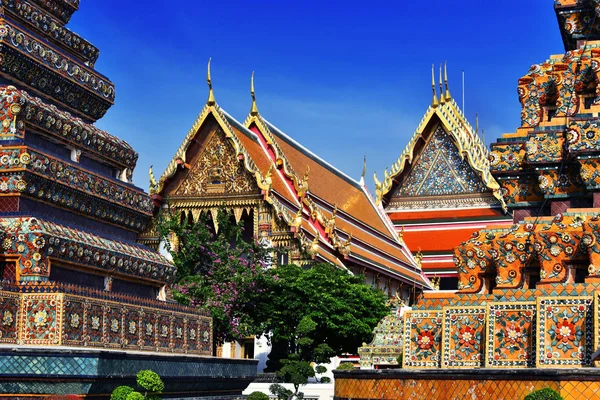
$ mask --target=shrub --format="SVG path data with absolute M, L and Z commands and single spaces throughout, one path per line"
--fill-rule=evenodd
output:
M 354 370 L 355 368 L 353 363 L 349 362 L 343 362 L 335 369 L 340 370 Z
M 564 400 L 562 396 L 558 392 L 553 389 L 549 388 L 544 388 L 539 390 L 532 392 L 525 397 L 524 400 Z
M 143 394 L 139 393 L 140 392 L 133 391 L 127 395 L 126 400 L 145 400 L 145 398 Z
M 128 386 L 118 386 L 118 387 L 114 389 L 111 395 L 110 400 L 126 400 L 127 396 L 134 391 L 134 389 Z
M 159 393 L 163 391 L 164 387 L 164 383 L 163 382 L 158 374 L 150 370 L 140 370 L 137 375 L 137 384 L 142 388 L 149 392 Z
M 270 398 L 269 396 L 263 393 L 258 391 L 253 391 L 247 398 L 247 400 L 269 400 Z

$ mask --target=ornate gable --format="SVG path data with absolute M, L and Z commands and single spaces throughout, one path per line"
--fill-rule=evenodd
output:
M 416 161 L 406 174 L 406 178 L 402 181 L 392 197 L 410 197 L 456 195 L 476 193 L 483 193 L 488 190 L 484 183 L 465 158 L 461 156 L 457 147 L 450 137 L 444 130 L 440 124 L 433 132 Z
M 226 137 L 221 127 L 217 126 L 207 137 L 198 155 L 185 176 L 173 193 L 173 197 L 212 196 L 259 194 L 260 190 L 253 175 L 248 171 L 240 161 L 232 144 Z

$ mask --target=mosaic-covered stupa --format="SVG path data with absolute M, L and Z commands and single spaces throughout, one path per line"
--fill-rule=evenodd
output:
M 114 84 L 93 68 L 99 53 L 96 47 L 67 28 L 66 24 L 79 5 L 79 0 L 2 0 L 0 4 L 0 236 L 0 275 L 2 279 L 0 317 L 0 392 L 2 396 L 44 394 L 107 394 L 119 383 L 134 383 L 134 374 L 140 369 L 153 369 L 165 378 L 167 391 L 179 390 L 197 394 L 218 388 L 222 394 L 237 393 L 243 388 L 246 377 L 254 374 L 255 362 L 216 362 L 199 356 L 212 354 L 211 319 L 191 309 L 165 302 L 164 286 L 174 278 L 174 267 L 157 252 L 136 242 L 138 234 L 148 227 L 154 207 L 149 197 L 131 181 L 138 155 L 127 143 L 92 125 L 112 106 L 115 96 Z M 243 378 L 238 383 L 221 379 L 216 385 L 210 382 L 216 373 L 222 378 L 233 375 Z M 197 376 L 205 376 L 206 380 L 198 383 Z
M 473 232 L 471 238 L 454 248 L 454 259 L 459 279 L 457 291 L 425 291 L 419 300 L 392 325 L 393 333 L 404 332 L 397 341 L 403 350 L 401 371 L 336 372 L 336 399 L 383 398 L 406 399 L 443 393 L 444 398 L 522 398 L 533 390 L 548 387 L 555 389 L 566 399 L 594 399 L 600 388 L 592 354 L 600 347 L 600 25 L 598 1 L 555 0 L 554 4 L 566 51 L 534 66 L 518 82 L 518 96 L 522 106 L 521 125 L 514 133 L 506 134 L 492 144 L 489 159 L 490 173 L 499 184 L 502 197 L 514 219 L 513 227 L 492 226 Z

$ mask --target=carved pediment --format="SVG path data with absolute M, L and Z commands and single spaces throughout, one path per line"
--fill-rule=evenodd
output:
M 477 173 L 469 164 L 466 158 L 462 158 L 456 145 L 442 127 L 438 126 L 425 145 L 420 155 L 410 169 L 394 194 L 393 198 L 399 198 L 429 196 L 459 195 L 488 192 L 487 188 Z
M 254 176 L 246 170 L 243 162 L 239 160 L 233 146 L 225 136 L 220 127 L 219 127 L 209 135 L 200 149 L 200 154 L 196 157 L 187 174 L 172 195 L 180 197 L 236 195 L 253 194 L 260 193 Z

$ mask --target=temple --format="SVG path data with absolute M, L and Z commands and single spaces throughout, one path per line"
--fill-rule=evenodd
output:
M 429 280 L 423 275 L 417 262 L 395 231 L 387 216 L 378 209 L 363 185 L 338 170 L 305 148 L 263 117 L 259 112 L 255 98 L 253 77 L 251 84 L 252 109 L 243 123 L 237 121 L 216 103 L 212 85 L 209 62 L 208 78 L 209 94 L 206 104 L 170 163 L 158 181 L 152 180 L 150 191 L 156 207 L 169 207 L 181 214 L 183 219 L 197 221 L 201 213 L 208 213 L 214 222 L 223 208 L 234 216 L 235 220 L 244 222 L 249 239 L 255 238 L 272 249 L 278 263 L 293 263 L 304 265 L 316 262 L 327 262 L 355 273 L 364 273 L 368 281 L 393 296 L 397 295 L 407 300 L 416 293 L 415 289 L 431 288 Z M 142 237 L 145 243 L 157 246 L 158 238 L 150 231 Z
M 373 371 L 336 374 L 336 398 L 414 398 L 415 394 L 446 392 L 451 398 L 478 397 L 522 398 L 534 389 L 549 387 L 556 389 L 566 399 L 591 398 L 599 390 L 597 370 L 587 368 L 595 365 L 593 354 L 600 346 L 600 201 L 600 90 L 598 68 L 600 57 L 600 9 L 594 1 L 556 0 L 554 4 L 566 52 L 535 65 L 518 82 L 518 96 L 522 107 L 520 127 L 493 143 L 489 155 L 490 182 L 498 182 L 500 203 L 504 202 L 515 222 L 513 227 L 491 226 L 472 232 L 471 237 L 453 249 L 458 276 L 457 291 L 425 291 L 419 300 L 404 315 L 401 339 L 396 342 L 402 349 L 402 371 L 385 376 Z M 516 375 L 514 368 L 523 368 Z M 392 334 L 400 329 L 394 325 Z
M 490 225 L 508 227 L 512 224 L 511 217 L 506 214 L 506 206 L 499 184 L 491 174 L 488 157 L 489 153 L 477 129 L 473 129 L 451 95 L 448 85 L 446 66 L 442 73 L 440 66 L 439 85 L 439 100 L 436 91 L 434 70 L 432 69 L 433 100 L 399 159 L 385 173 L 382 183 L 375 177 L 377 204 L 383 207 L 396 229 L 415 256 L 420 256 L 423 271 L 435 284 L 438 289 L 449 290 L 456 288 L 457 272 L 453 260 L 453 248 L 470 237 L 473 230 L 483 229 Z
M 115 98 L 114 84 L 94 69 L 99 50 L 65 26 L 78 7 L 80 0 L 5 0 L 0 7 L 0 219 L 2 249 L 0 253 L 1 300 L 0 319 L 0 393 L 7 395 L 107 395 L 119 382 L 132 384 L 139 369 L 152 368 L 166 379 L 166 391 L 184 391 L 194 394 L 205 393 L 218 363 L 222 395 L 240 393 L 255 369 L 254 362 L 226 363 L 202 357 L 213 354 L 211 319 L 195 310 L 165 301 L 165 286 L 174 279 L 175 267 L 156 251 L 137 242 L 137 236 L 149 226 L 153 213 L 153 204 L 149 196 L 130 182 L 138 155 L 127 143 L 91 125 L 109 109 Z M 242 379 L 232 385 L 221 378 L 234 375 Z M 205 374 L 206 381 L 200 385 L 195 377 Z

